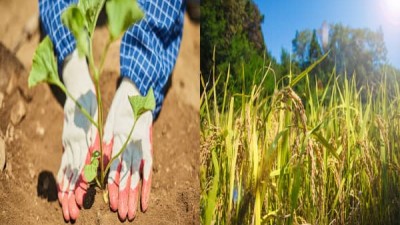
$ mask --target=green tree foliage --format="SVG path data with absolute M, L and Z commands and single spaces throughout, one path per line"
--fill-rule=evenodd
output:
M 307 60 L 308 60 L 309 44 L 311 42 L 311 38 L 312 34 L 310 30 L 306 29 L 307 30 L 300 31 L 296 31 L 295 37 L 292 42 L 294 56 L 294 60 L 299 64 L 301 68 L 306 68 Z
M 329 50 L 331 51 L 327 59 L 312 72 L 315 76 L 315 80 L 319 80 L 324 83 L 326 83 L 333 68 L 336 68 L 337 73 L 343 76 L 351 77 L 355 74 L 358 78 L 358 86 L 370 85 L 374 85 L 380 78 L 381 67 L 386 63 L 386 56 L 387 52 L 384 41 L 382 30 L 372 31 L 368 29 L 357 29 L 339 24 L 332 24 L 330 27 L 327 48 L 324 50 L 317 31 L 304 30 L 296 33 L 295 37 L 292 42 L 295 59 L 302 70 L 315 61 L 323 54 Z
M 387 52 L 383 37 L 383 33 L 381 29 L 375 32 L 368 29 L 353 29 L 339 24 L 331 25 L 331 31 L 329 37 L 329 42 L 328 44 L 333 54 L 328 59 L 330 66 L 336 65 L 337 72 L 351 77 L 354 73 L 358 76 L 359 86 L 367 84 L 374 85 L 375 82 L 380 79 L 379 75 L 381 66 L 386 63 L 386 58 Z
M 311 64 L 317 61 L 322 55 L 321 47 L 320 46 L 318 42 L 317 37 L 316 31 L 314 28 L 310 44 L 310 47 L 308 55 L 308 59 L 310 63 Z
M 291 62 L 291 57 L 289 52 L 283 48 L 282 47 L 281 53 L 281 57 L 280 70 L 278 72 L 280 75 L 285 76 L 290 74 L 291 72 L 292 67 Z M 282 85 L 288 85 L 288 82 Z
M 335 70 L 338 75 L 350 77 L 356 75 L 359 88 L 363 86 L 374 86 L 380 80 L 382 66 L 386 64 L 386 56 L 387 52 L 384 41 L 382 30 L 373 31 L 369 29 L 352 28 L 341 24 L 330 24 L 324 23 L 323 29 L 309 29 L 297 31 L 292 42 L 292 52 L 282 50 L 279 64 L 269 53 L 264 43 L 261 27 L 264 17 L 252 0 L 214 0 L 203 0 L 201 4 L 201 69 L 202 77 L 210 88 L 213 84 L 213 74 L 220 79 L 216 88 L 223 89 L 229 67 L 230 73 L 228 89 L 228 93 L 241 92 L 244 87 L 247 91 L 255 83 L 260 83 L 268 65 L 274 72 L 269 74 L 264 82 L 264 88 L 267 89 L 266 93 L 272 93 L 276 85 L 287 85 L 289 81 L 289 75 L 295 76 L 319 59 L 330 50 L 328 57 L 313 69 L 309 75 L 309 79 L 304 79 L 294 88 L 301 96 L 306 87 L 322 88 L 327 85 L 331 74 Z M 324 45 L 322 41 L 322 34 L 326 35 Z
M 283 87 L 289 85 L 289 79 L 287 79 L 289 75 L 293 75 L 298 74 L 301 72 L 299 67 L 299 63 L 295 60 L 294 59 L 295 56 L 285 49 L 283 48 L 281 49 L 280 64 L 274 65 L 276 64 L 271 63 L 271 67 L 275 70 L 275 74 L 277 78 L 278 82 L 276 83 L 281 87 Z M 273 59 L 272 62 L 274 61 Z
M 243 66 L 245 69 L 244 75 L 245 81 L 244 86 L 249 89 L 253 82 L 260 82 L 262 77 L 259 74 L 265 63 L 265 54 L 267 51 L 261 30 L 261 25 L 263 18 L 258 8 L 252 0 L 229 0 L 225 1 L 219 0 L 214 1 L 210 0 L 201 1 L 201 69 L 202 75 L 205 81 L 211 81 L 212 69 L 215 64 L 215 75 L 220 77 L 224 82 L 229 66 L 231 75 L 229 89 L 239 91 L 242 89 L 243 81 L 242 76 Z M 222 88 L 223 82 L 219 82 L 217 88 Z M 215 47 L 215 58 L 214 56 L 214 49 Z

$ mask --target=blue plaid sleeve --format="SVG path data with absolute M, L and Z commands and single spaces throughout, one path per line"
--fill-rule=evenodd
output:
M 147 94 L 148 90 L 153 87 L 156 100 L 156 108 L 153 113 L 155 118 L 159 114 L 164 97 L 165 91 L 164 90 L 177 58 L 182 35 L 184 15 L 184 4 L 183 0 L 138 0 L 139 4 L 145 13 L 145 18 L 138 23 L 130 27 L 123 36 L 120 51 L 120 61 L 121 65 L 120 70 L 121 75 L 129 78 L 135 83 L 142 95 Z
M 68 55 L 72 53 L 76 46 L 75 40 L 71 32 L 62 24 L 61 19 L 61 14 L 67 7 L 73 3 L 77 4 L 77 0 L 39 0 L 39 9 L 41 22 L 45 33 L 49 36 L 52 41 L 55 48 L 55 52 L 57 57 L 59 69 L 62 64 L 64 60 Z

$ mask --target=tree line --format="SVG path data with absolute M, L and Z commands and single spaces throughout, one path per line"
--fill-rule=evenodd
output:
M 265 18 L 260 12 L 256 4 L 251 0 L 202 0 L 201 5 L 201 71 L 204 81 L 211 81 L 213 72 L 224 81 L 229 67 L 230 71 L 229 91 L 233 93 L 241 92 L 243 86 L 247 90 L 255 83 L 260 82 L 269 65 L 275 76 L 268 76 L 265 82 L 266 93 L 272 93 L 276 87 L 276 82 L 284 86 L 288 79 L 282 79 L 290 73 L 296 75 L 321 58 L 324 54 L 329 53 L 325 60 L 316 67 L 309 75 L 313 87 L 315 82 L 322 86 L 327 83 L 333 71 L 338 75 L 349 78 L 357 75 L 357 83 L 359 87 L 367 86 L 371 88 L 379 82 L 384 70 L 391 74 L 396 73 L 400 74 L 398 70 L 387 63 L 387 51 L 384 41 L 384 35 L 381 28 L 375 31 L 365 28 L 354 28 L 340 24 L 328 24 L 324 21 L 320 28 L 301 30 L 296 32 L 293 39 L 291 52 L 285 49 L 282 50 L 279 62 L 272 56 L 264 42 L 261 25 Z M 304 82 L 296 87 L 300 92 L 303 88 Z M 219 82 L 217 88 L 223 88 L 223 82 Z M 392 76 L 387 79 L 399 79 Z

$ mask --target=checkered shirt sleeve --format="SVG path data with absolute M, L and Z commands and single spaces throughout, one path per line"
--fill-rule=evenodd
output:
M 120 50 L 120 72 L 123 77 L 127 77 L 135 83 L 142 95 L 146 95 L 151 86 L 153 88 L 156 100 L 156 108 L 153 113 L 155 118 L 159 114 L 164 97 L 166 85 L 171 74 L 177 57 L 181 40 L 184 16 L 184 0 L 138 0 L 139 4 L 145 13 L 145 18 L 138 23 L 131 26 L 123 35 Z M 60 15 L 64 9 L 73 3 L 77 3 L 77 0 L 39 0 L 39 8 L 41 20 L 44 30 L 50 37 L 54 44 L 59 66 L 63 63 L 64 59 L 77 47 L 73 36 L 62 23 Z
M 121 75 L 129 78 L 136 84 L 142 95 L 146 94 L 150 87 L 153 87 L 156 100 L 156 109 L 153 114 L 157 116 L 161 108 L 164 97 L 165 90 L 164 90 L 177 58 L 179 48 L 182 34 L 184 5 L 183 0 L 138 0 L 139 4 L 145 12 L 145 18 L 138 23 L 130 27 L 124 35 L 120 49 Z
M 73 52 L 76 47 L 76 43 L 74 38 L 71 32 L 62 24 L 61 19 L 61 14 L 69 5 L 73 3 L 77 4 L 77 0 L 39 0 L 39 9 L 41 22 L 45 33 L 48 34 L 53 43 L 58 61 L 59 69 L 62 64 L 64 60 L 67 56 Z

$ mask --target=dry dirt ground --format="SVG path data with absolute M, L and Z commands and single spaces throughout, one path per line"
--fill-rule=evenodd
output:
M 0 0 L 0 64 L 0 149 L 1 140 L 5 140 L 6 164 L 3 171 L 0 170 L 0 224 L 65 224 L 58 201 L 51 202 L 38 196 L 37 191 L 39 175 L 47 171 L 47 175 L 57 174 L 62 152 L 61 136 L 63 117 L 63 109 L 48 85 L 43 84 L 31 89 L 27 89 L 27 77 L 31 67 L 33 53 L 39 41 L 39 32 L 33 33 L 30 38 L 21 42 L 19 48 L 15 48 L 20 40 L 24 39 L 24 28 L 29 21 L 34 23 L 38 13 L 37 0 Z M 198 174 L 199 166 L 199 74 L 200 32 L 199 25 L 190 21 L 186 14 L 181 49 L 172 77 L 171 87 L 166 97 L 162 111 L 154 126 L 154 173 L 149 210 L 145 213 L 139 213 L 132 224 L 199 224 L 199 197 L 200 191 Z M 101 79 L 105 108 L 109 107 L 116 85 L 119 68 L 119 43 L 114 43 L 110 49 L 104 73 Z M 76 224 L 120 224 L 116 213 L 111 212 L 101 198 L 101 194 L 97 193 L 95 203 L 91 209 L 82 209 Z M 97 61 L 107 36 L 107 28 L 100 27 L 96 30 L 94 46 L 99 46 L 95 52 Z M 44 184 L 53 183 L 48 178 Z

